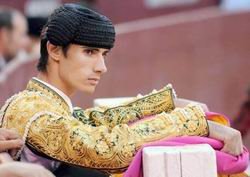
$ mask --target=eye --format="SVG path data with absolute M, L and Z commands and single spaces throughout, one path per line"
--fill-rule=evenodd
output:
M 109 52 L 108 51 L 103 53 L 103 57 L 106 58 L 108 56 Z
M 94 54 L 94 50 L 92 49 L 85 49 L 84 52 L 89 55 L 93 55 Z

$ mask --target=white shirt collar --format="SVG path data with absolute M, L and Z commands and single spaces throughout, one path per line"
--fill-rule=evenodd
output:
M 67 104 L 69 108 L 71 113 L 73 113 L 73 108 L 72 103 L 69 97 L 60 90 L 57 88 L 46 82 L 39 79 L 35 77 L 33 77 L 33 79 L 38 81 L 42 83 L 57 93 L 62 97 Z

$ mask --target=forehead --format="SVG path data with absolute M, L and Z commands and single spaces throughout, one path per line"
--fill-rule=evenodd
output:
M 13 16 L 13 18 L 12 23 L 14 28 L 21 27 L 26 29 L 27 27 L 27 22 L 25 18 L 25 17 L 18 13 L 15 13 Z

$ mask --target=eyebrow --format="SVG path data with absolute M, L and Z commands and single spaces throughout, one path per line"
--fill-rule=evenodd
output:
M 107 54 L 111 51 L 107 49 L 108 50 L 106 50 L 102 53 Z
M 88 49 L 93 50 L 100 51 L 100 49 L 95 47 L 81 46 L 83 49 Z M 108 49 L 107 49 L 104 51 L 102 52 L 105 53 L 105 54 L 111 51 Z

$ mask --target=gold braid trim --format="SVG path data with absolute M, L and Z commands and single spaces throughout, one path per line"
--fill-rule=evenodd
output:
M 194 136 L 194 135 L 199 136 L 208 136 L 208 125 L 206 120 L 205 115 L 200 105 L 196 104 L 190 104 L 184 108 L 177 108 L 169 114 L 164 112 L 160 114 L 156 115 L 152 118 L 147 119 L 143 121 L 143 123 L 139 121 L 130 126 L 132 130 L 137 132 L 140 136 L 140 140 L 142 140 L 142 144 L 146 142 L 150 142 L 166 138 L 172 137 L 176 137 L 185 135 Z
M 9 106 L 11 102 L 15 99 L 16 99 L 17 96 L 18 98 L 18 94 L 16 94 L 14 95 L 7 100 L 0 110 L 0 127 L 2 127 L 4 117 L 5 113 L 5 112 Z
M 111 108 L 97 108 L 91 109 L 84 111 L 80 109 L 75 109 L 74 114 L 75 117 L 85 123 L 88 123 L 95 126 L 104 125 L 108 126 L 111 128 L 119 124 L 127 124 L 138 120 L 146 116 L 154 115 L 163 112 L 170 112 L 175 108 L 173 98 L 175 94 L 173 90 L 171 85 L 168 85 L 162 89 L 158 91 L 153 92 L 140 98 L 136 98 L 136 99 L 123 105 Z
M 184 113 L 178 109 L 170 113 L 161 112 L 167 108 L 166 96 L 153 99 L 149 99 L 153 94 L 128 104 L 137 106 L 142 105 L 146 105 L 141 107 L 141 116 L 156 113 L 151 119 L 141 119 L 130 126 L 115 118 L 113 121 L 120 124 L 113 126 L 106 125 L 107 121 L 100 125 L 85 124 L 71 116 L 69 109 L 59 96 L 52 91 L 36 82 L 31 81 L 26 90 L 22 92 L 9 103 L 7 108 L 4 109 L 3 124 L 3 128 L 16 128 L 30 146 L 43 153 L 53 158 L 67 163 L 113 172 L 120 172 L 125 170 L 128 166 L 139 148 L 145 143 L 169 137 L 187 135 L 207 135 L 207 126 L 204 114 L 200 114 L 200 110 L 195 107 L 188 107 L 183 109 Z M 163 107 L 149 105 L 153 103 L 162 103 Z M 158 93 L 165 95 L 165 91 Z M 163 113 L 157 115 L 158 111 Z M 143 103 L 149 101 L 147 105 Z M 150 109 L 158 109 L 154 111 Z
M 117 125 L 111 130 L 106 126 L 101 126 L 95 127 L 81 123 L 81 122 L 70 116 L 62 117 L 54 116 L 51 114 L 46 114 L 42 115 L 32 123 L 27 138 L 28 143 L 38 150 L 55 159 L 76 165 L 114 172 L 118 171 L 122 171 L 126 169 L 132 160 L 137 151 L 143 144 L 165 138 L 186 135 L 206 135 L 207 125 L 203 117 L 198 117 L 194 108 L 193 110 L 194 114 L 190 114 L 192 108 L 188 107 L 187 108 L 175 110 L 171 113 L 164 113 L 157 115 L 151 119 L 140 120 L 129 127 L 128 125 L 124 124 Z M 183 110 L 185 114 L 182 113 Z

